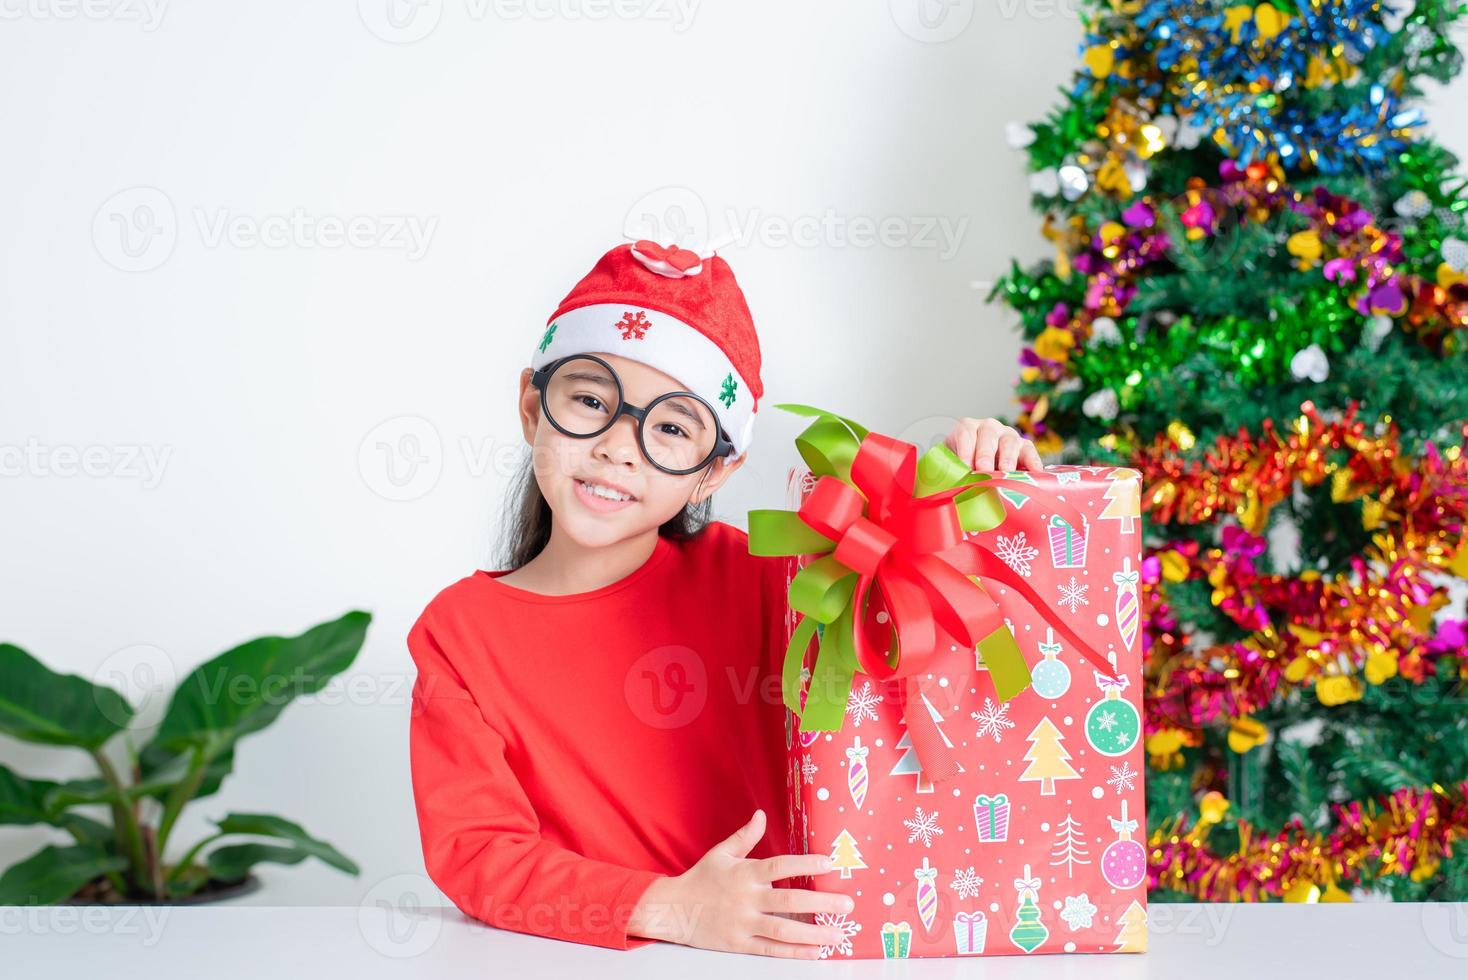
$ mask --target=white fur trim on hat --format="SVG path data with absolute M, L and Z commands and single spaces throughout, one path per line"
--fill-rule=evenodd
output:
M 757 406 L 747 384 L 722 349 L 701 332 L 671 315 L 633 305 L 597 304 L 572 309 L 554 319 L 536 349 L 530 366 L 537 370 L 557 358 L 583 353 L 608 353 L 640 362 L 675 378 L 687 389 L 709 401 L 734 446 L 733 456 L 741 456 L 750 445 Z

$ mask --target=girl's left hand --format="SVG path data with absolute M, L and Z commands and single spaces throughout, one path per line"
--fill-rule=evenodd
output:
M 1013 471 L 1019 466 L 1037 472 L 1043 470 L 1043 464 L 1033 443 L 1023 437 L 1021 433 L 993 418 L 963 418 L 958 421 L 953 430 L 945 439 L 945 444 L 972 470 Z

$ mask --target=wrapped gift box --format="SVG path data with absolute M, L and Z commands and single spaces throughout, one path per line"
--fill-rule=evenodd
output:
M 799 716 L 787 710 L 790 851 L 830 853 L 839 870 L 792 885 L 846 893 L 856 900 L 854 913 L 814 917 L 843 928 L 847 942 L 822 949 L 824 956 L 865 958 L 1139 952 L 1146 947 L 1146 868 L 1141 723 L 1140 474 L 1128 468 L 1051 465 L 1043 471 L 1000 474 L 1058 495 L 1084 516 L 1084 527 L 1073 528 L 1014 486 L 1000 490 L 1007 512 L 999 527 L 972 533 L 1027 582 L 1092 650 L 1110 659 L 1115 677 L 1106 676 L 1060 641 L 1043 615 L 1012 590 L 986 583 L 1030 669 L 1032 684 L 1006 702 L 997 697 L 978 648 L 960 691 L 943 676 L 925 678 L 922 699 L 961 771 L 941 781 L 926 778 L 906 729 L 897 678 L 878 680 L 857 672 L 839 731 L 801 731 Z M 816 482 L 802 466 L 791 473 L 787 504 L 795 511 L 808 498 Z M 808 683 L 822 629 L 806 651 L 802 680 Z M 789 559 L 791 577 L 810 557 Z M 791 610 L 786 621 L 792 633 L 800 616 Z

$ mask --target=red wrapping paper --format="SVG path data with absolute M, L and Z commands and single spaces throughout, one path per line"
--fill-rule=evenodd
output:
M 839 870 L 791 884 L 850 895 L 857 905 L 851 914 L 813 917 L 843 930 L 846 942 L 821 948 L 827 958 L 891 958 L 1145 951 L 1146 943 L 1146 877 L 1141 714 L 1140 474 L 1134 469 L 1093 466 L 1050 466 L 1041 473 L 1004 473 L 1060 495 L 1087 518 L 1078 532 L 1017 491 L 1002 491 L 1008 515 L 999 527 L 979 533 L 1084 640 L 1111 659 L 1121 682 L 1108 678 L 1060 641 L 1037 610 L 999 584 L 986 584 L 1031 668 L 1033 685 L 1005 703 L 998 702 L 978 654 L 961 690 L 943 675 L 922 678 L 922 698 L 963 771 L 941 782 L 925 778 L 904 724 L 899 680 L 876 681 L 858 672 L 840 731 L 801 733 L 797 715 L 786 711 L 788 822 L 791 853 L 829 853 Z M 791 472 L 787 505 L 797 510 L 815 483 L 803 466 Z M 790 576 L 810 558 L 790 558 Z M 807 677 L 817 647 L 813 641 L 806 655 Z M 786 626 L 793 631 L 798 615 L 790 611 Z

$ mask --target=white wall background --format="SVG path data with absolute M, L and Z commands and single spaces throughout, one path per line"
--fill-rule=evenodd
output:
M 178 840 L 192 839 L 228 809 L 278 811 L 335 843 L 364 866 L 355 880 L 314 864 L 268 869 L 254 904 L 351 904 L 422 869 L 407 770 L 408 626 L 435 591 L 488 561 L 500 503 L 519 447 L 514 385 L 556 301 L 624 231 L 665 233 L 679 225 L 742 236 L 726 250 L 762 331 L 767 401 L 810 401 L 920 442 L 942 434 L 953 417 L 1007 412 L 1019 341 L 1008 317 L 972 285 L 1000 274 L 1011 257 L 1047 254 L 1004 123 L 1041 117 L 1070 76 L 1079 34 L 1073 0 L 929 1 L 936 26 L 923 28 L 915 0 L 796 4 L 774 0 L 344 0 L 338 2 L 142 0 L 0 0 L 0 87 L 5 150 L 0 156 L 0 432 L 0 634 L 59 668 L 142 690 L 256 634 L 293 633 L 358 606 L 376 617 L 350 684 L 288 710 L 276 726 L 245 741 L 224 791 L 187 811 Z M 720 517 L 742 525 L 747 508 L 779 505 L 798 419 L 762 412 L 752 460 L 716 502 Z M 37 777 L 85 776 L 86 759 L 0 740 L 0 761 Z M 1467 85 L 1460 83 L 1428 105 L 1447 145 L 1468 153 Z M 0 867 L 39 847 L 45 833 L 3 828 Z M 855 241 L 848 223 L 886 220 L 893 246 Z M 341 245 L 320 222 L 356 220 L 358 242 Z M 782 227 L 820 222 L 816 243 L 782 240 Z M 90 452 L 92 475 L 68 473 L 68 452 Z M 287 238 L 260 240 L 284 220 Z

